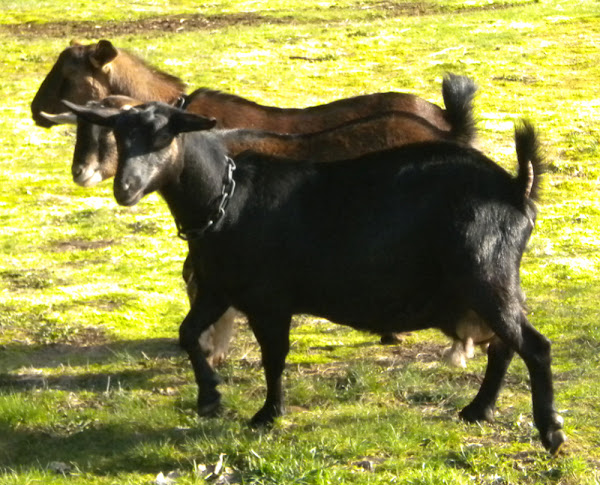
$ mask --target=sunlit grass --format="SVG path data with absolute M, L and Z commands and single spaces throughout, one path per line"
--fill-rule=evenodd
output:
M 348 0 L 331 2 L 233 1 L 217 0 L 200 5 L 189 1 L 78 2 L 65 9 L 64 2 L 4 1 L 0 7 L 0 24 L 73 20 L 104 22 L 170 15 L 260 15 L 262 20 L 176 33 L 154 30 L 110 39 L 187 81 L 190 89 L 205 86 L 232 92 L 269 105 L 304 106 L 362 93 L 393 90 L 411 92 L 441 105 L 441 80 L 446 71 L 472 76 L 479 86 L 476 106 L 481 148 L 506 168 L 515 170 L 513 121 L 525 115 L 539 128 L 549 163 L 536 228 L 521 268 L 531 322 L 552 340 L 557 404 L 570 439 L 562 455 L 551 460 L 543 451 L 531 422 L 531 400 L 526 368 L 517 358 L 511 366 L 494 425 L 472 426 L 458 421 L 457 412 L 474 396 L 486 364 L 480 351 L 466 370 L 446 368 L 439 360 L 448 339 L 433 331 L 414 333 L 398 346 L 380 347 L 378 338 L 305 316 L 295 318 L 285 382 L 289 411 L 269 433 L 249 430 L 246 423 L 264 400 L 264 382 L 257 345 L 241 321 L 230 360 L 220 370 L 225 411 L 214 420 L 198 419 L 194 413 L 196 389 L 188 362 L 176 346 L 177 328 L 188 306 L 180 274 L 186 247 L 176 237 L 170 213 L 156 195 L 133 208 L 120 208 L 113 200 L 110 182 L 89 190 L 73 185 L 69 171 L 74 136 L 72 129 L 37 129 L 30 118 L 29 104 L 43 77 L 70 38 L 15 35 L 0 25 L 3 50 L 0 90 L 0 185 L 0 345 L 0 483 L 149 484 L 159 472 L 180 471 L 177 483 L 202 483 L 202 466 L 215 466 L 220 456 L 234 483 L 407 483 L 411 484 L 524 483 L 593 484 L 600 480 L 598 381 L 600 377 L 598 308 L 600 256 L 599 143 L 600 20 L 596 1 L 501 2 L 448 0 L 413 4 Z

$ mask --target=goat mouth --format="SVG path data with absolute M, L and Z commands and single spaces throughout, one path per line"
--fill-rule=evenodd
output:
M 104 179 L 99 169 L 93 171 L 87 171 L 78 176 L 74 177 L 74 182 L 78 185 L 84 187 L 91 187 L 96 185 L 103 181 Z
M 41 114 L 35 113 L 33 115 L 33 119 L 36 126 L 44 128 L 50 128 L 57 125 L 58 124 L 48 119 L 43 117 Z
M 143 188 L 133 193 L 123 192 L 119 193 L 115 192 L 115 198 L 118 204 L 124 206 L 132 206 L 137 204 L 141 199 L 144 195 Z

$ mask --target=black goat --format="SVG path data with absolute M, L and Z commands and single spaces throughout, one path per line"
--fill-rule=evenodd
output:
M 159 103 L 151 103 L 117 114 L 109 110 L 71 106 L 74 111 L 88 121 L 113 127 L 119 151 L 119 164 L 114 183 L 114 194 L 118 204 L 130 206 L 157 189 L 168 203 L 180 232 L 188 237 L 191 256 L 201 290 L 180 327 L 180 343 L 188 353 L 199 389 L 198 413 L 211 414 L 221 404 L 217 378 L 199 349 L 198 336 L 231 305 L 245 313 L 260 345 L 267 386 L 266 402 L 251 420 L 254 425 L 268 424 L 283 412 L 282 375 L 288 350 L 291 315 L 298 313 L 318 315 L 355 328 L 379 333 L 437 328 L 455 339 L 463 319 L 477 319 L 494 334 L 488 349 L 488 366 L 480 389 L 473 401 L 460 412 L 470 422 L 491 419 L 504 375 L 515 351 L 524 359 L 530 373 L 534 419 L 544 446 L 554 454 L 566 439 L 560 416 L 555 412 L 551 371 L 550 342 L 532 327 L 525 315 L 518 268 L 537 215 L 535 205 L 543 163 L 538 155 L 536 131 L 527 122 L 515 134 L 519 172 L 515 178 L 476 150 L 446 142 L 418 143 L 350 160 L 326 164 L 285 161 L 247 151 L 236 158 L 237 169 L 218 140 L 209 133 L 186 133 L 211 128 L 215 122 Z
M 420 141 L 444 140 L 473 144 L 475 136 L 475 128 L 472 110 L 472 101 L 475 91 L 475 84 L 467 77 L 448 74 L 443 80 L 443 94 L 447 108 L 445 116 L 451 121 L 451 131 L 441 130 L 424 119 L 409 112 L 384 112 L 349 122 L 337 127 L 313 133 L 283 134 L 245 128 L 213 130 L 213 135 L 220 136 L 229 156 L 234 157 L 246 150 L 298 160 L 310 160 L 322 162 L 344 159 Z M 40 114 L 55 123 L 77 123 L 77 133 L 72 168 L 73 178 L 76 183 L 88 187 L 114 176 L 118 166 L 116 143 L 112 130 L 79 120 L 71 111 L 58 115 Z M 222 317 L 201 336 L 201 345 L 210 363 L 216 366 L 225 359 L 233 331 L 236 312 L 231 310 Z M 90 101 L 85 106 L 125 109 L 142 104 L 142 101 L 120 95 L 113 95 L 98 101 Z M 465 366 L 467 357 L 473 353 L 468 353 L 470 336 L 474 332 L 470 329 L 464 341 L 455 341 L 451 349 L 444 355 L 447 361 Z M 192 265 L 186 260 L 183 273 L 190 299 L 194 298 L 196 291 Z M 398 342 L 398 334 L 382 335 L 382 343 Z M 185 110 L 193 109 L 194 104 Z

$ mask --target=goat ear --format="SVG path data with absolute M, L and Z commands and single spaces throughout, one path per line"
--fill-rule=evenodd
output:
M 78 105 L 65 100 L 61 100 L 63 104 L 79 117 L 89 122 L 103 126 L 110 127 L 114 127 L 116 123 L 116 120 L 120 112 L 120 110 L 113 108 L 90 107 Z
M 176 111 L 170 118 L 169 124 L 172 130 L 177 133 L 208 130 L 212 128 L 216 125 L 216 119 L 210 118 L 187 112 L 181 111 Z
M 114 60 L 118 56 L 118 51 L 109 40 L 100 40 L 93 49 L 90 55 L 90 61 L 94 67 L 98 68 L 98 69 L 102 68 Z

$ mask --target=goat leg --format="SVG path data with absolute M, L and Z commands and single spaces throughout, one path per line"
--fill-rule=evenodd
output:
M 190 310 L 180 326 L 179 333 L 180 346 L 187 352 L 193 369 L 198 390 L 197 410 L 199 415 L 206 416 L 215 414 L 220 406 L 220 394 L 216 388 L 219 383 L 219 379 L 217 375 L 208 363 L 199 343 L 199 336 L 226 311 L 229 305 L 219 299 L 212 298 L 206 294 L 201 294 L 196 297 Z
M 249 323 L 261 348 L 262 362 L 265 374 L 267 389 L 266 399 L 264 405 L 251 419 L 250 425 L 254 427 L 271 425 L 276 417 L 281 416 L 284 412 L 284 401 L 282 383 L 282 376 L 285 365 L 285 360 L 289 350 L 289 333 L 291 318 L 291 314 L 278 317 L 271 317 L 256 319 L 249 316 Z
M 201 348 L 206 356 L 209 363 L 213 368 L 225 361 L 229 350 L 229 345 L 233 335 L 235 326 L 235 318 L 237 314 L 235 309 L 229 308 L 218 320 L 201 334 L 199 342 Z M 190 305 L 192 305 L 198 293 L 198 284 L 194 275 L 193 263 L 191 253 L 188 253 L 183 265 L 182 276 L 185 282 Z
M 498 287 L 510 288 L 518 286 L 507 282 L 503 285 L 487 281 L 481 281 L 473 286 L 473 308 L 495 334 L 497 338 L 492 341 L 488 350 L 488 367 L 479 392 L 473 402 L 461 411 L 461 416 L 468 421 L 489 420 L 493 417 L 493 407 L 499 392 L 502 378 L 515 351 L 525 362 L 530 375 L 534 422 L 540 433 L 542 444 L 550 453 L 555 454 L 566 440 L 566 436 L 562 429 L 562 419 L 555 410 L 551 368 L 550 341 L 535 329 L 526 318 L 519 295 L 499 292 Z
M 530 375 L 534 421 L 540 433 L 541 440 L 545 448 L 553 455 L 557 453 L 562 445 L 567 439 L 566 435 L 562 429 L 563 425 L 563 418 L 555 411 L 551 367 L 550 341 L 536 330 L 523 315 L 521 320 L 522 340 L 522 348 L 518 350 L 528 369 Z
M 209 363 L 213 368 L 218 366 L 225 361 L 229 352 L 229 346 L 235 331 L 235 319 L 238 314 L 237 310 L 230 306 L 226 311 L 212 326 L 213 330 L 210 335 L 211 339 L 210 352 L 208 359 Z M 205 332 L 201 335 L 200 344 L 206 352 L 206 344 L 203 344 L 202 336 L 207 333 Z
M 484 378 L 477 394 L 473 401 L 460 412 L 460 417 L 468 422 L 476 422 L 483 421 L 492 422 L 494 419 L 494 412 L 495 404 L 497 400 L 505 374 L 515 352 L 497 337 L 490 344 L 488 348 L 488 362 Z

